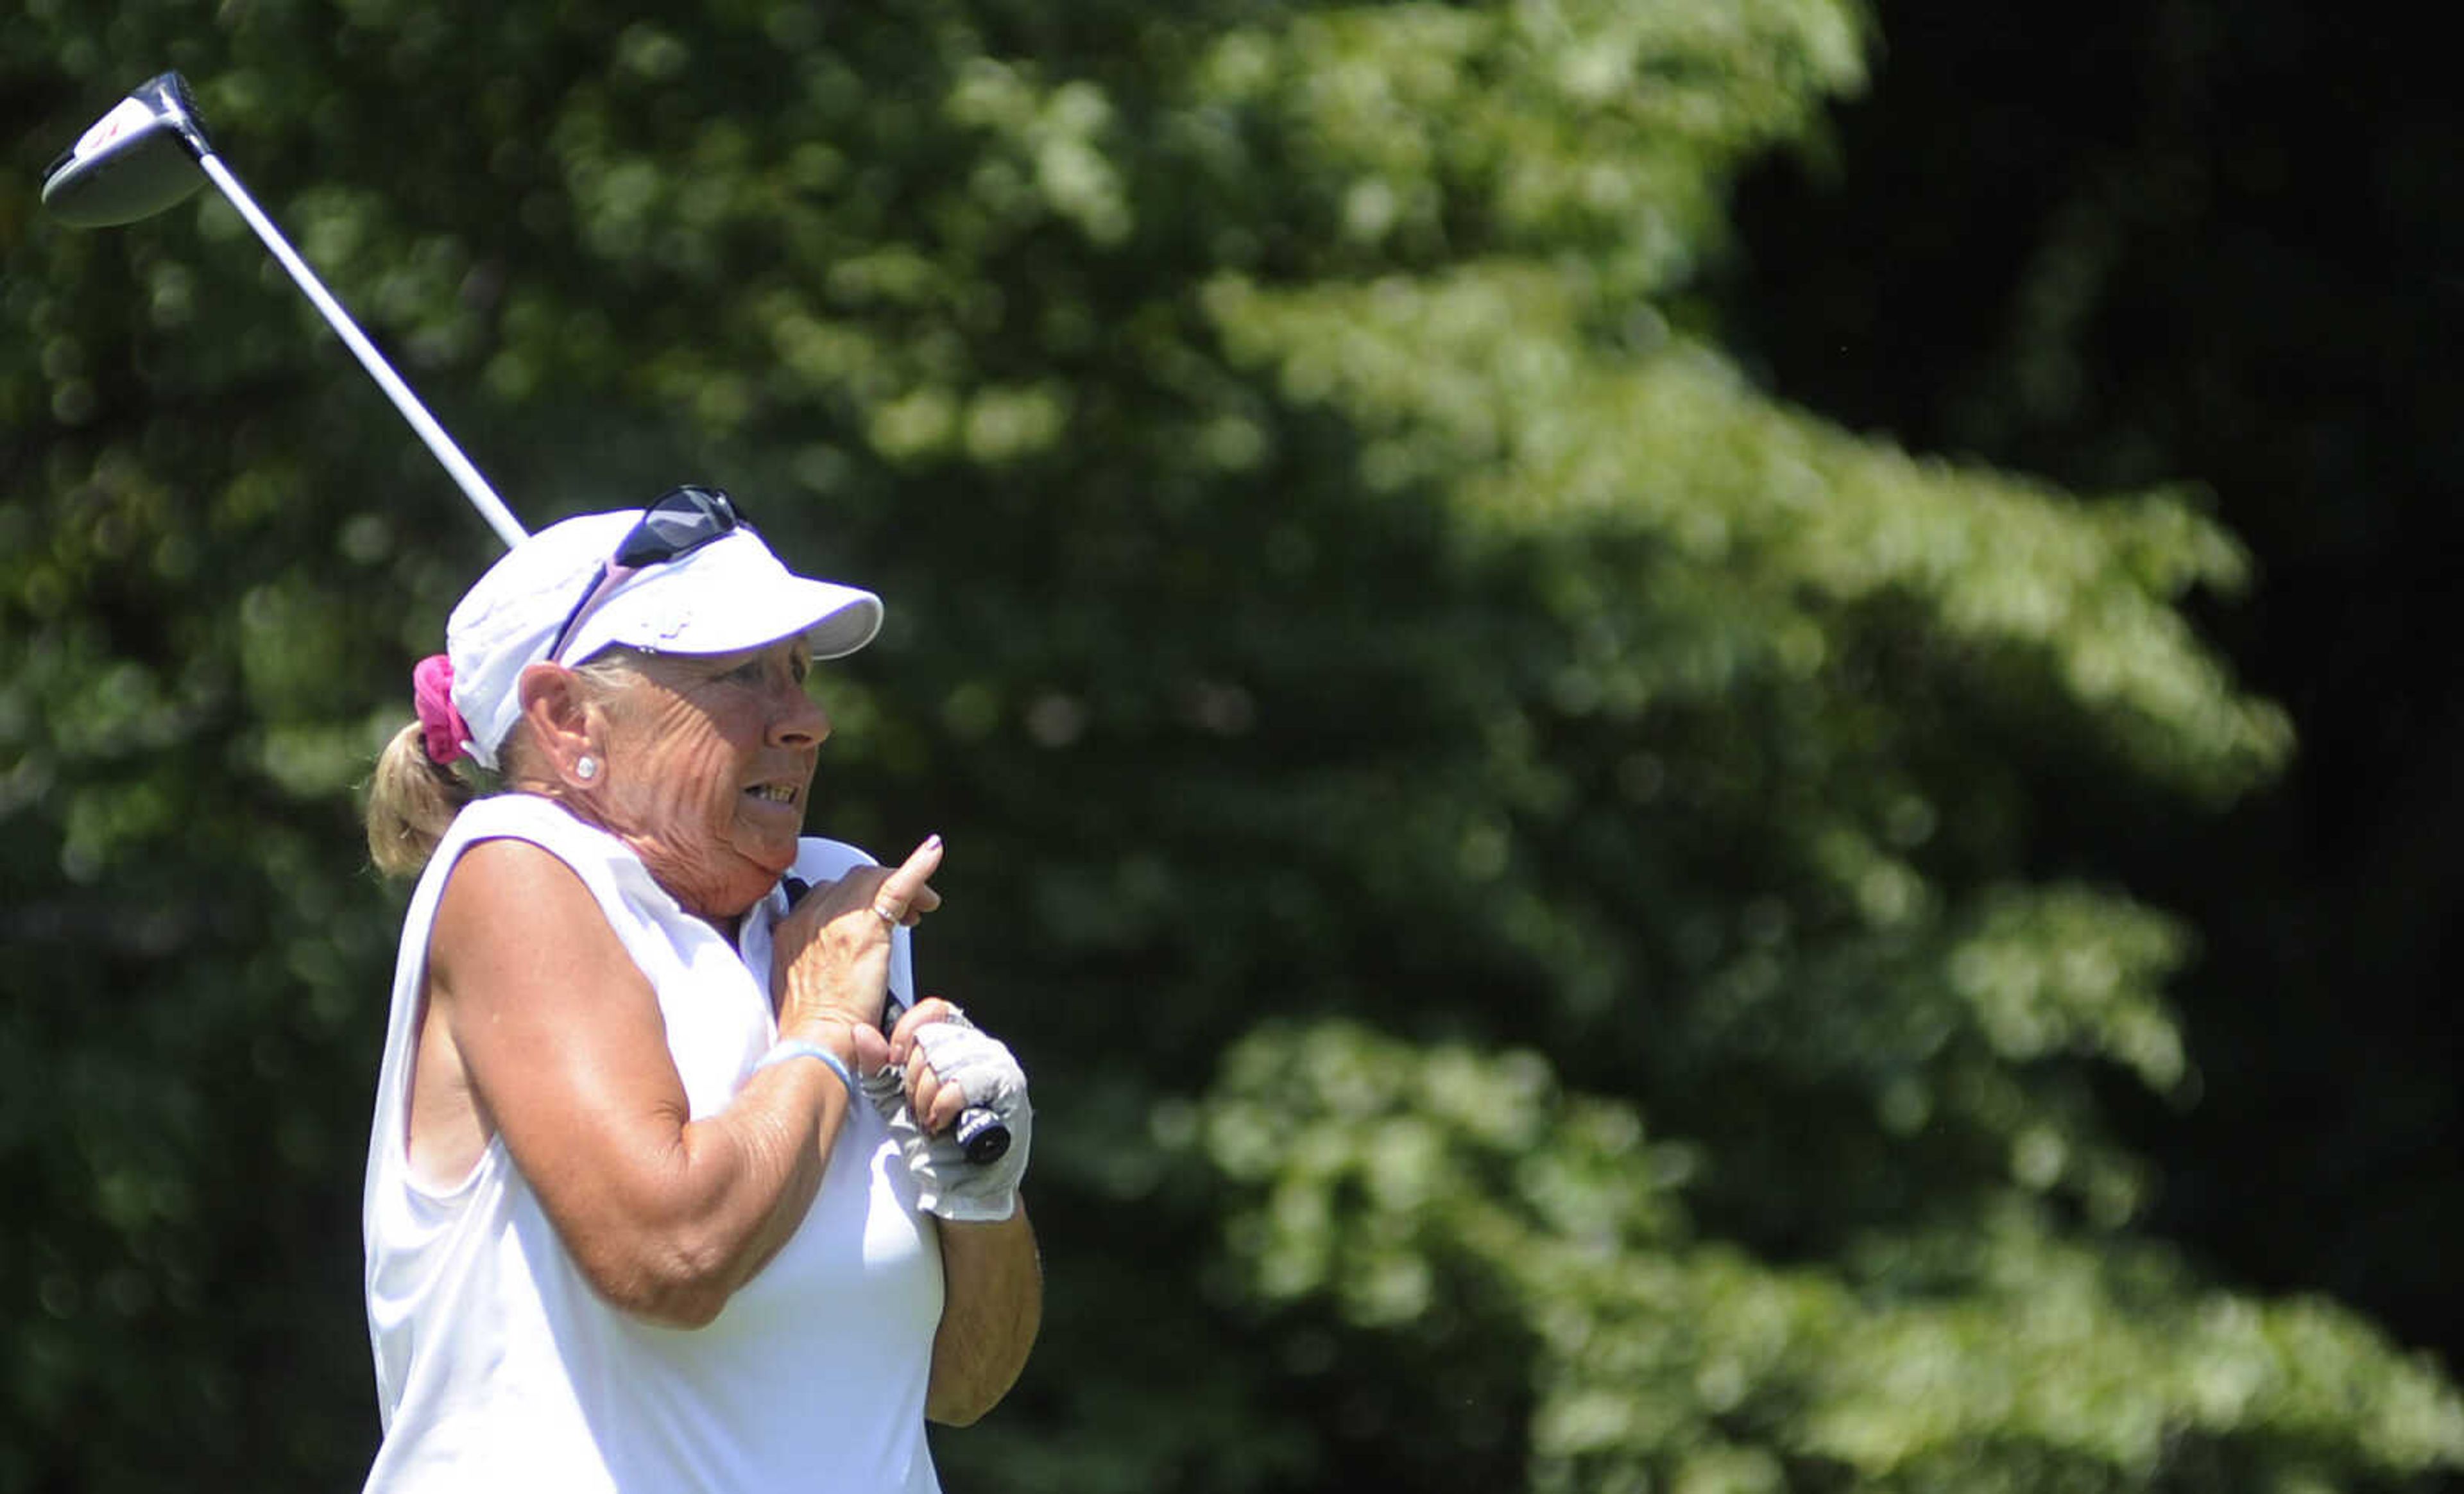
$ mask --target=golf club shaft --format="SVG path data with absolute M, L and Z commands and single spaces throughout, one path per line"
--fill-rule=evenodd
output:
M 527 536 L 523 526 L 405 382 L 396 373 L 218 157 L 208 150 L 197 155 L 198 165 L 246 221 L 377 383 L 506 545 L 513 546 Z

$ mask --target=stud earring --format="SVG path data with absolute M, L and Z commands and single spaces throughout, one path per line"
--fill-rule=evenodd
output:
M 586 781 L 595 779 L 599 771 L 599 765 L 594 757 L 583 755 L 578 758 L 575 764 L 575 771 L 578 777 Z

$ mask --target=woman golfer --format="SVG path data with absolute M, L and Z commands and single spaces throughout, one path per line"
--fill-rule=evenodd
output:
M 880 1030 L 886 992 L 904 984 L 907 930 L 936 906 L 937 837 L 890 869 L 850 847 L 800 835 L 827 717 L 804 690 L 810 663 L 853 652 L 877 631 L 882 605 L 870 593 L 789 573 L 716 490 L 682 488 L 643 512 L 577 516 L 521 541 L 479 581 L 450 617 L 447 652 L 416 672 L 420 717 L 384 754 L 367 812 L 379 867 L 421 875 L 403 934 L 365 1178 L 366 1296 L 385 1436 L 366 1486 L 385 1491 L 935 1491 L 925 1421 L 970 1422 L 998 1401 L 1019 1374 L 1040 1322 L 1035 1244 L 1018 1193 L 1032 1127 L 1023 1076 L 1008 1050 L 938 998 L 914 1001 L 888 1034 Z M 990 1107 L 1014 1139 L 995 1164 L 968 1163 L 946 1132 L 969 1106 Z M 503 791 L 476 797 L 450 764 L 467 756 Z

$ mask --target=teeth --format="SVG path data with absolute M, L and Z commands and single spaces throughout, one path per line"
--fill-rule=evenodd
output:
M 772 802 L 788 803 L 794 801 L 796 791 L 791 785 L 760 785 L 748 791 L 754 797 Z

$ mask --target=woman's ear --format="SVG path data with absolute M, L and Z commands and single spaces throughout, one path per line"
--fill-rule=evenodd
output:
M 585 785 L 597 776 L 604 752 L 598 740 L 600 723 L 583 681 L 571 670 L 545 662 L 526 666 L 517 682 L 522 723 L 541 758 L 540 771 L 577 788 Z

